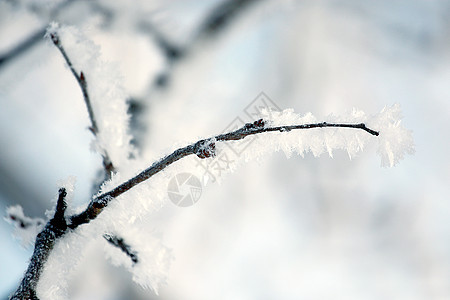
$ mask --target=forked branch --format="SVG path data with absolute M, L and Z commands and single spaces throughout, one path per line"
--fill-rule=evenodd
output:
M 44 264 L 53 248 L 57 239 L 69 231 L 69 229 L 74 229 L 95 219 L 111 201 L 164 169 L 175 162 L 189 155 L 195 154 L 201 159 L 215 156 L 215 143 L 243 139 L 248 136 L 270 132 L 280 132 L 280 134 L 288 134 L 289 131 L 294 130 L 308 129 L 329 127 L 350 128 L 363 130 L 374 136 L 378 136 L 379 132 L 369 128 L 363 123 L 352 124 L 336 123 L 319 123 L 270 127 L 266 127 L 265 121 L 261 119 L 252 123 L 248 123 L 239 129 L 231 132 L 218 135 L 207 139 L 203 139 L 182 148 L 180 148 L 156 162 L 136 176 L 116 187 L 110 191 L 97 196 L 91 200 L 88 206 L 82 213 L 64 219 L 65 203 L 65 190 L 61 188 L 54 218 L 48 222 L 44 229 L 36 238 L 35 249 L 27 271 L 21 284 L 11 299 L 21 299 L 25 296 L 29 299 L 36 299 L 36 286 L 43 268 Z M 112 236 L 107 235 L 105 238 L 110 242 L 124 251 L 133 261 L 137 259 L 136 253 L 132 252 L 128 246 L 121 241 Z
M 268 127 L 264 120 L 260 119 L 252 123 L 248 123 L 234 131 L 217 135 L 207 139 L 203 139 L 179 149 L 157 161 L 137 175 L 108 192 L 99 195 L 93 198 L 83 212 L 69 217 L 64 217 L 67 205 L 65 201 L 66 193 L 64 188 L 60 189 L 54 216 L 45 226 L 43 230 L 36 236 L 35 248 L 27 270 L 21 283 L 10 299 L 37 299 L 36 288 L 45 263 L 51 252 L 56 242 L 60 237 L 81 225 L 88 223 L 96 218 L 111 201 L 139 184 L 147 180 L 170 165 L 187 156 L 194 154 L 200 158 L 205 159 L 216 155 L 216 143 L 240 140 L 249 136 L 271 132 L 279 132 L 284 135 L 293 130 L 309 129 L 330 127 L 358 129 L 363 130 L 372 135 L 378 136 L 379 132 L 369 128 L 363 123 L 352 124 L 340 123 L 318 123 Z M 78 73 L 73 66 L 56 33 L 51 33 L 50 37 L 61 53 L 80 86 L 90 116 L 92 133 L 97 137 L 98 129 L 90 101 L 84 72 Z M 113 245 L 119 248 L 129 256 L 135 264 L 138 260 L 137 254 L 121 238 L 108 234 L 103 237 Z M 114 168 L 104 148 L 103 161 L 106 172 L 109 166 L 113 171 Z

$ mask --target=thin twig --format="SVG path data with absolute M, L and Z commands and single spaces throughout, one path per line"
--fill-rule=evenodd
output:
M 82 92 L 84 101 L 88 112 L 89 118 L 91 123 L 90 130 L 96 138 L 99 132 L 99 130 L 94 112 L 89 95 L 87 85 L 86 77 L 83 71 L 78 73 L 75 69 L 61 42 L 59 37 L 55 31 L 49 34 L 51 39 L 54 44 L 58 49 L 62 55 L 73 75 L 77 81 L 79 85 Z M 111 174 L 115 172 L 115 168 L 108 154 L 107 149 L 102 149 L 102 157 L 106 180 L 111 179 Z
M 78 74 L 73 65 L 64 48 L 61 43 L 60 39 L 56 32 L 49 33 L 51 39 L 54 44 L 58 49 L 62 55 L 74 77 L 75 77 L 81 89 L 83 96 L 88 112 L 91 125 L 90 129 L 95 136 L 98 132 L 98 129 L 96 119 L 92 107 L 89 95 L 88 93 L 86 80 L 83 71 Z
M 201 158 L 209 157 L 214 155 L 215 147 L 214 141 L 222 141 L 241 140 L 248 136 L 269 132 L 287 132 L 294 130 L 308 129 L 330 127 L 346 128 L 361 129 L 376 137 L 380 133 L 369 128 L 363 123 L 354 124 L 334 123 L 320 123 L 296 125 L 279 126 L 273 127 L 265 127 L 265 122 L 261 119 L 252 123 L 247 123 L 241 128 L 232 132 L 221 134 L 208 139 L 203 139 L 177 150 L 158 161 L 154 163 L 148 168 L 129 180 L 116 187 L 110 191 L 97 196 L 91 201 L 86 210 L 79 214 L 70 217 L 69 228 L 75 228 L 82 224 L 87 223 L 96 218 L 109 203 L 112 200 L 117 197 L 166 168 L 168 166 L 184 157 L 194 154 Z

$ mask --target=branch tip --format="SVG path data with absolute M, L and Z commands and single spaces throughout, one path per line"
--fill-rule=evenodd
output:
M 363 123 L 362 125 L 364 126 L 362 128 L 369 133 L 376 136 L 379 136 L 380 132 L 379 134 L 379 131 L 376 131 L 369 128 Z
M 67 193 L 66 189 L 63 187 L 59 189 L 59 194 L 56 206 L 55 211 L 54 217 L 50 220 L 50 225 L 53 227 L 52 230 L 55 234 L 57 237 L 62 235 L 66 232 L 67 228 L 67 223 L 64 215 L 67 208 L 67 204 L 65 200 Z
M 58 212 L 64 216 L 64 213 L 67 207 L 67 204 L 65 200 L 67 193 L 66 188 L 63 187 L 59 189 L 59 194 L 56 207 L 55 217 Z
M 60 42 L 59 43 L 59 38 L 56 33 L 51 33 L 49 34 L 52 41 L 56 46 L 59 46 Z

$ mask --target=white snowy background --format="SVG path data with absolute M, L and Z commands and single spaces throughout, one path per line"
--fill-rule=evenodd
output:
M 159 288 L 159 296 L 136 285 L 124 267 L 112 267 L 104 253 L 105 245 L 101 238 L 85 248 L 82 257 L 70 257 L 76 264 L 67 284 L 67 293 L 73 299 L 450 299 L 450 159 L 450 134 L 450 2 L 442 0 L 350 1 L 259 1 L 242 10 L 223 31 L 212 37 L 196 37 L 195 32 L 205 17 L 220 1 L 103 1 L 75 1 L 55 15 L 48 14 L 57 1 L 0 1 L 0 53 L 5 53 L 26 37 L 53 21 L 77 27 L 100 47 L 103 60 L 113 62 L 121 74 L 106 74 L 108 79 L 120 77 L 125 92 L 147 107 L 138 119 L 146 129 L 138 132 L 138 157 L 135 168 L 146 167 L 155 159 L 186 141 L 219 133 L 237 117 L 246 118 L 244 110 L 262 91 L 281 108 L 292 108 L 301 115 L 311 111 L 319 120 L 331 114 L 341 115 L 355 107 L 371 115 L 397 102 L 402 106 L 404 126 L 413 131 L 416 153 L 408 156 L 393 168 L 382 168 L 375 147 L 368 147 L 349 161 L 346 151 L 335 151 L 332 159 L 326 155 L 316 158 L 310 153 L 302 157 L 294 154 L 288 159 L 280 152 L 243 165 L 217 183 L 207 184 L 197 204 L 182 209 L 163 199 L 164 206 L 139 222 L 145 230 L 135 228 L 127 232 L 157 247 L 167 247 L 174 258 L 168 270 L 167 282 Z M 73 204 L 77 206 L 87 202 L 92 193 L 92 185 L 101 167 L 100 155 L 91 151 L 92 137 L 87 129 L 89 121 L 78 85 L 57 50 L 50 42 L 42 41 L 23 54 L 0 67 L 0 209 L 5 212 L 7 206 L 21 204 L 28 216 L 44 218 L 46 209 L 50 210 L 60 183 L 70 176 L 76 176 Z M 32 252 L 12 237 L 13 229 L 7 222 L 0 222 L 0 297 L 6 298 L 17 286 Z M 138 26 L 140 20 L 147 20 L 176 45 L 191 45 L 185 57 L 169 65 L 152 34 Z M 170 74 L 166 88 L 154 88 L 153 79 L 163 73 Z M 61 264 L 61 275 L 73 267 Z M 166 186 L 155 192 L 165 195 Z

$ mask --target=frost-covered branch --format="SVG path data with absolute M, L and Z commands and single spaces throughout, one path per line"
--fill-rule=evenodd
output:
M 387 156 L 389 165 L 392 165 L 402 158 L 404 153 L 413 151 L 412 139 L 409 131 L 400 126 L 398 105 L 391 108 L 385 109 L 377 116 L 370 121 L 383 129 L 381 134 L 377 131 L 368 127 L 363 123 L 324 122 L 303 124 L 282 125 L 278 123 L 290 122 L 295 119 L 290 110 L 279 113 L 275 118 L 260 119 L 252 123 L 248 123 L 236 130 L 214 136 L 210 138 L 201 140 L 176 150 L 153 164 L 137 175 L 112 189 L 93 198 L 85 210 L 79 214 L 64 218 L 65 204 L 64 199 L 66 191 L 61 188 L 54 216 L 47 224 L 44 229 L 37 237 L 34 252 L 29 267 L 19 288 L 11 299 L 19 299 L 24 296 L 35 297 L 36 284 L 42 271 L 43 266 L 54 246 L 57 238 L 74 229 L 95 219 L 114 199 L 140 184 L 179 160 L 193 154 L 202 159 L 216 157 L 216 148 L 218 143 L 241 140 L 253 135 L 277 134 L 280 139 L 284 136 L 285 140 L 294 131 L 310 129 L 331 128 L 340 128 L 364 131 L 373 136 L 380 136 L 379 144 L 386 150 L 379 150 L 383 160 Z M 344 133 L 334 132 L 330 140 L 324 139 L 318 143 L 335 143 L 334 147 L 347 148 L 350 154 L 350 149 L 355 141 L 361 142 L 362 136 L 357 135 L 346 140 Z M 106 240 L 123 251 L 136 263 L 137 255 L 122 239 L 109 235 L 105 235 Z M 338 141 L 336 145 L 336 138 L 345 140 L 346 146 L 342 146 Z M 362 143 L 357 147 L 362 148 Z
M 218 135 L 208 139 L 203 139 L 177 150 L 156 162 L 151 166 L 132 178 L 108 192 L 102 194 L 94 198 L 83 212 L 68 218 L 69 222 L 67 225 L 64 217 L 64 213 L 66 206 L 64 198 L 66 194 L 65 189 L 60 189 L 59 196 L 54 217 L 47 224 L 42 232 L 38 234 L 33 255 L 29 267 L 19 288 L 11 299 L 21 299 L 24 297 L 36 297 L 30 299 L 37 299 L 35 293 L 36 286 L 44 264 L 54 246 L 56 239 L 66 233 L 68 228 L 74 229 L 83 224 L 87 223 L 96 218 L 111 201 L 164 169 L 175 162 L 189 155 L 195 154 L 202 159 L 215 156 L 215 142 L 222 142 L 240 140 L 252 135 L 260 134 L 270 132 L 278 132 L 285 134 L 293 130 L 308 129 L 330 127 L 350 128 L 363 130 L 373 135 L 378 136 L 378 132 L 366 127 L 364 123 L 353 124 L 331 123 L 321 123 L 266 127 L 263 118 L 253 123 L 248 123 L 240 129 L 231 132 Z M 133 262 L 137 263 L 137 255 L 124 243 L 122 239 L 107 234 L 105 237 L 109 242 L 122 250 L 131 258 Z
M 251 123 L 247 123 L 241 128 L 231 132 L 218 135 L 208 139 L 203 139 L 177 150 L 151 165 L 151 166 L 132 178 L 111 190 L 96 197 L 91 201 L 86 210 L 79 214 L 71 217 L 70 228 L 75 228 L 82 224 L 87 223 L 96 218 L 111 201 L 164 169 L 175 162 L 189 155 L 195 154 L 200 158 L 207 158 L 215 155 L 215 142 L 222 142 L 240 140 L 252 135 L 260 134 L 270 132 L 279 132 L 284 133 L 295 130 L 331 127 L 350 128 L 363 130 L 373 135 L 378 136 L 378 132 L 369 128 L 363 123 L 353 124 L 331 123 L 321 122 L 323 123 L 293 125 L 269 127 L 265 127 L 265 123 L 263 119 Z
M 354 110 L 350 116 L 342 117 L 330 116 L 326 122 L 318 122 L 310 113 L 302 117 L 289 110 L 281 112 L 264 111 L 262 118 L 252 123 L 248 123 L 236 130 L 216 135 L 206 139 L 201 139 L 184 147 L 179 148 L 157 161 L 137 175 L 119 184 L 117 178 L 108 182 L 110 189 L 106 189 L 93 198 L 82 212 L 71 216 L 66 216 L 66 188 L 60 188 L 54 215 L 36 237 L 35 248 L 29 266 L 19 287 L 11 299 L 37 299 L 36 288 L 44 266 L 58 239 L 75 229 L 82 231 L 85 226 L 77 228 L 97 218 L 112 201 L 128 191 L 130 195 L 139 188 L 129 191 L 183 158 L 194 154 L 201 159 L 208 159 L 220 158 L 222 144 L 230 144 L 254 135 L 261 135 L 252 145 L 250 156 L 256 156 L 256 152 L 272 151 L 282 149 L 288 152 L 294 149 L 300 154 L 310 150 L 317 156 L 326 150 L 331 156 L 333 149 L 346 149 L 350 156 L 362 149 L 370 136 L 378 136 L 379 147 L 378 151 L 382 158 L 382 164 L 392 166 L 407 152 L 413 153 L 413 142 L 410 132 L 400 125 L 400 107 L 395 105 L 385 109 L 378 115 L 368 118 L 360 111 Z M 77 31 L 69 27 L 62 29 L 52 25 L 48 33 L 53 42 L 59 49 L 80 86 L 88 103 L 93 106 L 97 119 L 91 117 L 92 130 L 98 144 L 97 148 L 103 156 L 108 148 L 115 162 L 130 153 L 129 143 L 130 139 L 126 132 L 127 118 L 124 100 L 114 76 L 116 72 L 105 72 L 105 66 L 99 58 L 98 48 Z M 135 241 L 131 244 L 139 251 L 139 264 L 137 254 L 120 236 L 107 234 L 103 237 L 111 244 L 127 254 L 135 264 L 132 269 L 145 269 L 146 252 Z M 72 53 L 90 53 L 79 58 L 76 54 L 69 57 L 61 42 L 69 44 L 66 49 Z M 125 212 L 132 215 L 137 214 L 125 199 Z M 88 93 L 85 73 L 90 75 L 89 87 L 90 95 Z M 159 185 L 158 176 L 151 181 Z M 83 70 L 83 72 L 76 71 L 74 65 Z M 113 216 L 113 222 L 117 221 L 118 216 Z M 124 204 L 119 201 L 114 201 L 119 205 Z M 89 96 L 96 100 L 90 102 Z M 58 253 L 57 246 L 54 255 Z M 96 220 L 101 222 L 101 217 Z
M 53 43 L 58 49 L 62 55 L 73 75 L 77 81 L 79 85 L 82 92 L 84 101 L 89 114 L 89 118 L 91 123 L 90 130 L 96 138 L 98 134 L 99 130 L 97 123 L 96 117 L 92 106 L 90 97 L 88 91 L 86 77 L 82 70 L 78 73 L 75 69 L 72 62 L 66 52 L 56 31 L 48 32 L 48 34 L 51 39 Z M 101 149 L 101 153 L 106 177 L 107 180 L 111 178 L 111 174 L 115 172 L 115 168 L 110 158 L 106 149 Z
M 63 46 L 57 33 L 55 32 L 50 32 L 49 35 L 52 41 L 61 53 L 69 68 L 76 79 L 81 89 L 88 113 L 91 124 L 90 130 L 96 135 L 98 131 L 97 123 L 92 107 L 90 98 L 88 92 L 86 79 L 83 70 L 78 74 L 74 67 Z

